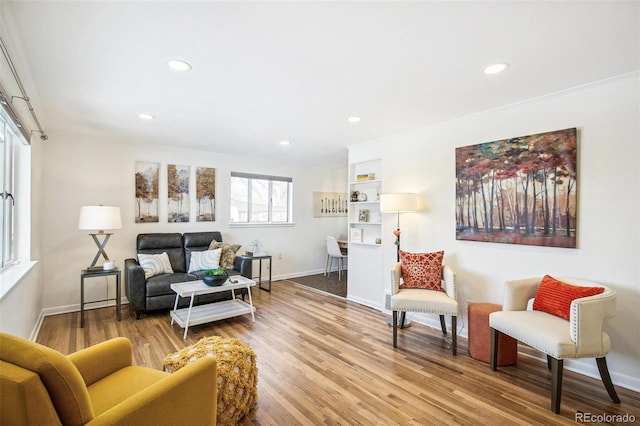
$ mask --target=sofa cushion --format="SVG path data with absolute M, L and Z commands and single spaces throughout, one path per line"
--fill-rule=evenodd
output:
M 189 273 L 201 270 L 216 269 L 220 266 L 220 260 L 222 249 L 220 248 L 215 250 L 193 251 L 191 253 L 189 264 Z
M 189 264 L 192 252 L 208 250 L 210 245 L 213 240 L 222 241 L 222 237 L 221 233 L 217 231 L 211 232 L 201 232 L 183 233 L 183 250 L 186 261 L 186 271 L 190 270 Z
M 172 274 L 163 274 L 149 278 L 146 282 L 146 294 L 147 298 L 150 297 L 162 295 L 175 295 L 175 293 L 171 290 L 170 285 L 176 283 L 196 280 L 197 278 L 193 275 L 185 273 L 174 273 Z
M 411 253 L 399 250 L 400 255 L 402 276 L 404 282 L 399 288 L 415 288 L 433 290 L 442 290 L 442 285 L 441 281 L 442 273 L 442 263 L 444 251 L 440 251 L 431 253 Z
M 220 261 L 220 265 L 227 269 L 231 269 L 234 267 L 234 263 L 237 251 L 240 249 L 241 245 L 239 244 L 231 244 L 220 242 L 213 240 L 210 245 L 208 249 L 212 250 L 220 248 L 222 249 Z
M 182 242 L 182 234 L 178 233 L 148 233 L 137 235 L 137 253 L 150 254 L 159 254 L 165 251 L 169 257 L 172 268 L 174 272 L 187 272 L 184 249 Z
M 139 366 L 129 366 L 118 370 L 110 374 L 88 387 L 88 390 L 96 416 L 100 415 L 120 403 L 134 396 L 150 387 L 154 384 L 166 378 L 167 374 L 161 371 Z
M 570 319 L 570 309 L 572 301 L 579 298 L 591 296 L 599 294 L 604 291 L 604 287 L 588 287 L 571 285 L 555 279 L 549 275 L 545 275 L 542 280 L 538 288 L 533 304 L 533 310 L 542 311 L 559 317 L 569 321 Z
M 146 280 L 156 275 L 174 273 L 168 256 L 166 252 L 159 254 L 148 254 L 138 253 L 138 261 L 140 265 L 144 270 Z

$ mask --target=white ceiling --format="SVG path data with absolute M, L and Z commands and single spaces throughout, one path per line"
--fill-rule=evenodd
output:
M 640 53 L 640 2 L 589 1 L 439 2 L 210 2 L 164 1 L 128 2 L 6 1 L 3 35 L 44 128 L 51 138 L 45 143 L 64 143 L 64 136 L 74 134 L 89 140 L 138 141 L 304 163 L 333 161 L 345 163 L 348 146 L 638 70 Z M 179 73 L 165 66 L 169 58 L 182 58 L 193 64 L 192 72 Z M 489 77 L 481 72 L 486 65 L 505 61 L 511 65 L 507 72 Z M 136 117 L 142 111 L 158 117 L 150 123 Z M 355 125 L 346 121 L 354 114 L 364 119 Z M 292 141 L 288 148 L 277 145 L 281 139 Z

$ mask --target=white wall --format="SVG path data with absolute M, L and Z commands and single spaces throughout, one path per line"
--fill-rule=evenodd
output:
M 49 141 L 43 144 L 46 161 L 43 171 L 45 177 L 42 204 L 42 254 L 41 259 L 44 282 L 44 305 L 47 313 L 80 309 L 79 272 L 90 263 L 98 249 L 86 231 L 77 230 L 79 210 L 82 205 L 99 204 L 121 206 L 123 229 L 114 231 L 106 251 L 119 267 L 123 267 L 124 259 L 135 256 L 135 241 L 137 234 L 147 232 L 187 232 L 217 230 L 222 232 L 225 241 L 242 244 L 241 252 L 251 248 L 250 243 L 258 237 L 263 243 L 263 248 L 273 255 L 273 276 L 279 278 L 324 272 L 326 235 L 344 233 L 346 229 L 346 218 L 312 218 L 312 191 L 346 191 L 347 173 L 346 164 L 310 168 L 208 152 L 118 142 L 110 140 L 88 142 L 77 136 L 51 133 Z M 135 160 L 161 163 L 161 201 L 166 199 L 166 164 L 216 167 L 216 222 L 166 223 L 166 209 L 161 210 L 160 223 L 134 224 L 134 172 Z M 238 228 L 229 226 L 229 176 L 231 170 L 293 177 L 294 198 L 293 202 L 295 226 L 271 228 Z M 103 278 L 94 278 L 87 282 L 87 300 L 104 298 L 107 286 L 112 298 L 114 285 L 105 286 Z
M 404 134 L 351 147 L 350 156 L 366 159 L 368 151 L 383 159 L 385 192 L 417 192 L 424 197 L 427 208 L 423 212 L 401 215 L 402 247 L 410 251 L 426 251 L 445 250 L 445 261 L 455 269 L 464 324 L 461 335 L 466 335 L 466 308 L 468 302 L 479 301 L 501 303 L 503 282 L 510 279 L 544 275 L 580 277 L 601 282 L 615 289 L 618 293 L 617 316 L 605 327 L 613 346 L 608 362 L 615 383 L 640 390 L 640 330 L 639 217 L 640 175 L 638 171 L 640 130 L 639 93 L 639 73 L 618 78 L 474 115 Z M 579 183 L 578 249 L 568 249 L 456 241 L 455 234 L 455 147 L 560 129 L 578 127 Z M 385 247 L 385 271 L 381 277 L 384 287 L 388 286 L 388 272 L 395 257 L 395 247 L 390 244 Z M 599 378 L 594 361 L 568 363 L 570 367 Z M 390 235 L 395 226 L 395 217 L 384 216 L 383 235 Z M 380 305 L 384 295 L 379 291 L 370 294 L 370 306 Z

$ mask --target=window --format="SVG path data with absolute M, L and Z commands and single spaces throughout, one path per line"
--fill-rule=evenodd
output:
M 261 224 L 292 224 L 292 178 L 235 172 L 231 172 L 230 205 L 230 223 Z
M 20 211 L 16 193 L 19 187 L 16 177 L 20 171 L 21 157 L 21 151 L 29 146 L 4 108 L 0 108 L 0 164 L 1 168 L 0 177 L 0 200 L 2 204 L 0 211 L 0 268 L 7 266 L 16 260 L 18 256 L 18 242 L 17 233 L 18 225 L 16 221 L 17 216 L 16 212 Z

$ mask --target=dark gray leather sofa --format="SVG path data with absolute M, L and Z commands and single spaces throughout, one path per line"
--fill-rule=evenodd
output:
M 214 239 L 219 242 L 223 242 L 221 232 L 215 232 L 173 233 L 154 233 L 138 234 L 137 239 L 137 253 L 150 254 L 156 254 L 167 253 L 174 273 L 157 275 L 146 279 L 143 268 L 139 265 L 137 259 L 129 258 L 125 260 L 124 269 L 125 292 L 129 302 L 130 310 L 135 313 L 138 320 L 144 312 L 158 310 L 173 309 L 176 295 L 169 286 L 174 283 L 201 279 L 204 271 L 196 271 L 188 274 L 191 252 L 207 250 Z M 235 257 L 233 270 L 227 269 L 228 275 L 240 275 L 251 278 L 252 274 L 252 262 L 250 257 L 241 255 Z M 207 295 L 197 296 L 193 304 L 201 304 L 230 299 L 231 291 Z M 179 302 L 180 307 L 188 306 L 189 298 L 182 298 Z

